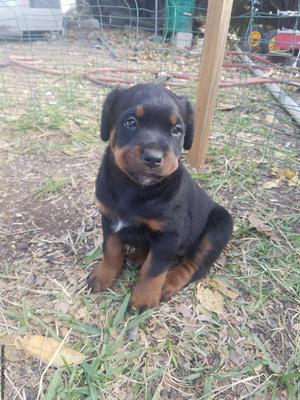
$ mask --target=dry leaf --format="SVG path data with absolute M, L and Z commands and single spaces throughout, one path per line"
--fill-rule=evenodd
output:
M 5 359 L 11 362 L 16 362 L 22 360 L 26 357 L 24 353 L 25 352 L 19 351 L 16 349 L 14 344 L 15 340 L 16 337 L 11 335 L 7 335 L 0 337 L 0 344 L 1 346 L 5 346 Z
M 300 186 L 300 180 L 297 171 L 275 167 L 273 167 L 272 170 L 272 174 L 277 177 L 279 178 L 273 182 L 277 182 L 281 183 L 284 179 L 285 177 L 288 181 L 288 186 L 293 187 Z M 270 182 L 266 182 L 266 184 L 270 184 Z M 263 186 L 264 188 L 264 183 Z
M 14 342 L 16 337 L 12 335 L 3 335 L 5 336 L 0 336 L 0 345 L 9 346 L 14 346 Z
M 212 311 L 218 314 L 218 315 L 222 315 L 224 311 L 224 300 L 222 294 L 217 291 L 214 290 L 207 287 L 205 287 L 203 282 L 199 282 L 197 286 L 197 291 L 196 295 L 203 308 L 208 311 Z
M 158 327 L 160 328 L 156 328 L 152 333 L 152 336 L 157 339 L 160 340 L 165 339 L 167 336 L 167 330 L 165 328 L 161 327 Z
M 266 121 L 272 124 L 274 121 L 274 115 L 272 114 L 266 114 L 265 119 Z
M 296 171 L 293 171 L 288 169 L 286 170 L 285 171 L 285 175 L 288 179 L 292 179 L 298 175 Z
M 15 345 L 18 350 L 22 350 L 29 355 L 47 364 L 49 363 L 60 345 L 60 343 L 54 339 L 38 335 L 29 335 L 22 337 L 15 337 Z M 55 357 L 52 362 L 52 365 L 57 367 L 62 366 L 66 363 L 69 365 L 75 365 L 79 364 L 84 361 L 86 357 L 82 354 L 68 347 L 63 345 L 57 353 Z
M 216 278 L 212 278 L 209 283 L 217 290 L 224 294 L 232 300 L 235 300 L 239 295 L 239 293 L 237 293 L 231 290 L 226 287 L 225 283 L 220 280 Z
M 223 103 L 219 104 L 219 108 L 223 111 L 228 111 L 238 108 L 238 105 L 236 104 L 221 104 Z
M 259 232 L 264 234 L 269 237 L 273 240 L 275 241 L 279 241 L 280 239 L 272 230 L 272 229 L 267 226 L 258 216 L 253 213 L 249 215 L 248 219 L 251 225 Z
M 85 319 L 88 315 L 89 314 L 88 311 L 86 307 L 83 306 L 81 307 L 75 311 L 74 315 L 76 319 Z
M 281 184 L 282 180 L 283 179 L 276 179 L 276 180 L 264 182 L 262 185 L 262 188 L 265 189 L 271 189 L 277 187 Z
M 290 179 L 288 183 L 288 186 L 293 187 L 300 186 L 300 180 L 298 176 L 299 175 L 296 175 Z
M 272 170 L 272 174 L 280 178 L 285 177 L 289 179 L 290 179 L 294 178 L 297 174 L 297 172 L 289 169 L 285 169 L 276 167 L 273 167 Z
M 186 304 L 182 303 L 181 303 L 177 305 L 176 304 L 175 308 L 177 312 L 181 313 L 184 318 L 188 320 L 190 320 L 192 317 L 192 313 L 191 311 Z

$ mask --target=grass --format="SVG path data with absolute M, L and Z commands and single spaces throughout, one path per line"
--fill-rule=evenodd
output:
M 191 171 L 192 176 L 219 202 L 229 209 L 234 217 L 234 234 L 231 242 L 212 270 L 211 276 L 222 280 L 228 288 L 240 295 L 234 300 L 224 296 L 225 311 L 222 315 L 204 311 L 197 296 L 197 284 L 190 285 L 158 309 L 138 315 L 127 310 L 130 292 L 138 276 L 135 266 L 128 265 L 112 290 L 98 295 L 89 294 L 85 287 L 86 277 L 102 254 L 99 214 L 94 201 L 94 182 L 103 148 L 99 146 L 98 121 L 98 104 L 107 92 L 107 88 L 98 88 L 72 77 L 70 70 L 70 82 L 43 75 L 36 77 L 36 101 L 29 107 L 22 106 L 25 94 L 13 97 L 8 90 L 6 117 L 1 126 L 4 144 L 3 171 L 9 178 L 4 187 L 0 228 L 1 249 L 0 332 L 17 335 L 42 334 L 62 340 L 71 329 L 67 344 L 88 357 L 80 366 L 48 369 L 42 381 L 42 399 L 94 399 L 192 399 L 199 400 L 226 399 L 281 400 L 300 399 L 299 313 L 300 295 L 299 263 L 300 259 L 299 187 L 289 187 L 287 177 L 278 186 L 268 190 L 263 187 L 264 182 L 276 179 L 272 173 L 274 167 L 283 166 L 293 171 L 298 171 L 297 138 L 292 135 L 292 122 L 284 115 L 276 115 L 276 130 L 271 131 L 265 116 L 270 112 L 272 101 L 264 90 L 252 87 L 240 89 L 221 89 L 220 98 L 223 103 L 239 102 L 239 107 L 228 111 L 217 110 L 206 167 L 203 171 Z M 15 388 L 36 399 L 45 366 L 30 358 L 9 364 L 8 374 L 14 385 L 6 384 L 7 397 L 16 395 Z M 248 217 L 252 213 L 275 232 L 280 240 L 274 240 L 250 224 Z M 16 79 L 21 72 L 7 71 L 5 88 L 27 79 Z M 72 54 L 75 69 L 82 58 L 77 49 Z M 145 59 L 140 66 L 149 68 L 150 61 Z M 198 55 L 194 60 L 187 61 L 197 67 Z M 13 115 L 12 110 L 18 107 L 21 113 Z
M 47 178 L 46 178 L 37 191 L 37 196 L 40 197 L 49 197 L 49 195 L 53 194 L 57 194 L 58 192 L 62 192 L 68 183 L 68 179 L 64 177 L 56 176 L 51 176 Z

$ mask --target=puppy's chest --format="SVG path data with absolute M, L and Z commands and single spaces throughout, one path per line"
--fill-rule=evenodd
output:
M 115 209 L 111 209 L 107 207 L 102 203 L 99 204 L 101 213 L 105 215 L 110 221 L 111 230 L 116 233 L 128 228 L 135 228 L 144 227 L 150 230 L 155 232 L 162 231 L 165 224 L 162 217 L 155 216 L 151 217 L 140 216 L 137 214 L 132 215 L 131 213 L 126 213 Z
M 113 219 L 111 219 L 111 227 L 112 231 L 116 233 L 122 230 L 123 229 L 131 227 L 138 225 L 133 222 L 135 221 L 131 221 L 124 219 L 119 218 L 121 217 L 116 217 Z

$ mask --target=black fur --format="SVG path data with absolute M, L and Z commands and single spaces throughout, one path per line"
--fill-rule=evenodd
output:
M 185 258 L 193 258 L 197 251 L 202 240 L 207 239 L 211 246 L 191 281 L 198 279 L 205 275 L 230 238 L 232 231 L 232 221 L 228 212 L 222 207 L 216 204 L 198 184 L 193 180 L 180 159 L 182 149 L 190 149 L 193 138 L 193 108 L 186 98 L 179 97 L 163 87 L 151 84 L 124 89 L 116 89 L 110 93 L 104 104 L 101 125 L 101 138 L 107 140 L 114 129 L 114 145 L 119 149 L 137 147 L 142 155 L 145 148 L 160 149 L 164 155 L 171 154 L 178 160 L 178 167 L 168 175 L 158 172 L 152 176 L 151 171 L 143 170 L 135 174 L 135 163 L 127 170 L 122 170 L 116 161 L 114 148 L 108 147 L 101 164 L 96 183 L 96 197 L 111 213 L 102 216 L 104 235 L 104 244 L 109 234 L 115 231 L 116 219 L 127 223 L 117 233 L 124 243 L 147 251 L 151 250 L 152 258 L 149 276 L 157 276 L 167 269 L 177 265 Z M 154 219 L 161 222 L 162 228 L 158 230 L 151 230 L 147 224 L 137 223 L 141 219 Z M 141 118 L 136 118 L 136 127 L 128 127 L 133 121 L 129 122 L 137 106 L 142 106 L 144 113 Z M 168 120 L 175 113 L 182 133 L 178 136 L 174 134 L 174 126 Z

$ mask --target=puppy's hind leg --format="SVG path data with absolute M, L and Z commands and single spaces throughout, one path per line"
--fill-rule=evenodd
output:
M 166 278 L 162 291 L 162 299 L 168 299 L 176 292 L 186 285 L 205 276 L 208 272 L 211 266 L 219 256 L 221 252 L 230 239 L 232 232 L 233 225 L 231 216 L 229 214 L 223 207 L 216 205 L 210 213 L 205 229 L 198 243 L 197 243 L 190 256 L 186 257 L 183 261 L 168 272 Z

